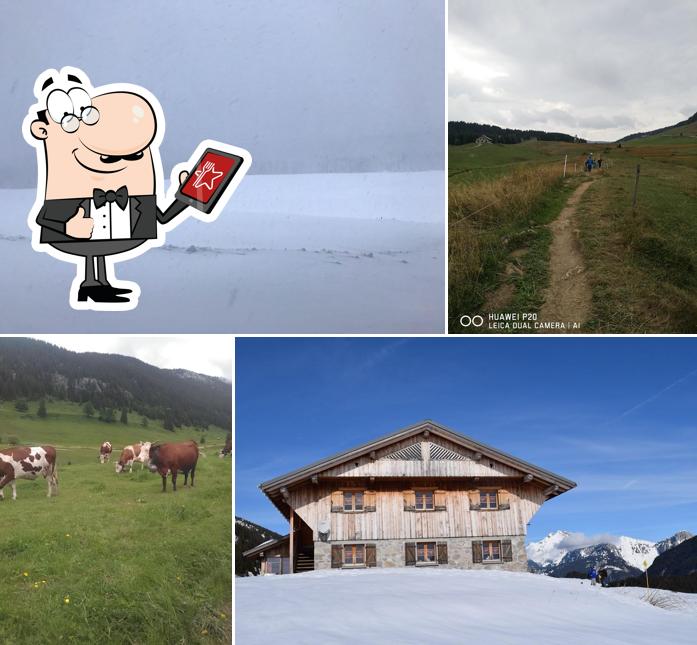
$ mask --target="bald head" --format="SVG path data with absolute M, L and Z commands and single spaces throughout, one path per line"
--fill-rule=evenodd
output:
M 150 145 L 155 137 L 157 126 L 155 113 L 150 103 L 143 97 L 133 92 L 112 92 L 92 97 L 91 104 L 98 112 L 99 116 L 95 123 L 89 124 L 90 119 L 74 121 L 69 130 L 77 124 L 75 131 L 68 131 L 56 119 L 61 115 L 52 114 L 50 105 L 45 123 L 40 117 L 31 124 L 31 133 L 36 138 L 44 141 L 47 165 L 47 180 L 46 199 L 59 199 L 90 196 L 93 189 L 114 190 L 126 184 L 131 195 L 154 194 L 155 180 Z

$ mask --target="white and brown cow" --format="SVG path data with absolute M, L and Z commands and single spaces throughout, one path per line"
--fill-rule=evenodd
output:
M 41 446 L 39 447 L 17 447 L 0 450 L 0 500 L 4 499 L 3 488 L 9 483 L 12 488 L 12 499 L 16 501 L 16 479 L 22 479 L 35 480 L 40 473 L 48 482 L 48 496 L 57 495 L 58 491 L 56 460 L 56 449 L 51 446 Z
M 101 444 L 100 448 L 99 457 L 100 463 L 104 464 L 109 461 L 112 451 L 112 444 L 108 441 L 106 441 Z
M 151 444 L 150 442 L 139 442 L 125 447 L 124 447 L 115 468 L 117 473 L 123 472 L 128 466 L 131 473 L 132 471 L 134 461 L 138 461 L 141 462 L 141 471 L 148 461 Z

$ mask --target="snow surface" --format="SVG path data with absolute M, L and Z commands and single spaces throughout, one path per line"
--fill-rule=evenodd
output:
M 5 268 L 0 277 L 0 290 L 5 297 L 0 332 L 28 332 L 273 333 L 442 333 L 444 328 L 444 174 L 440 171 L 422 172 L 289 175 L 247 175 L 218 220 L 208 225 L 190 217 L 167 235 L 166 247 L 151 249 L 138 258 L 116 265 L 117 278 L 137 282 L 142 289 L 138 308 L 127 312 L 88 312 L 71 310 L 67 300 L 75 266 L 32 251 L 27 216 L 36 196 L 34 190 L 0 190 L 0 247 Z
M 472 642 L 496 645 L 585 645 L 592 643 L 607 645 L 656 645 L 660 643 L 675 645 L 694 645 L 697 631 L 697 595 L 660 592 L 673 598 L 678 606 L 670 610 L 654 607 L 642 600 L 645 590 L 638 588 L 611 588 L 591 587 L 587 581 L 553 578 L 526 573 L 474 570 L 400 568 L 353 571 L 318 571 L 294 575 L 242 578 L 236 579 L 236 642 L 251 645 L 317 643 L 324 645 L 367 643 L 374 645 L 442 645 Z

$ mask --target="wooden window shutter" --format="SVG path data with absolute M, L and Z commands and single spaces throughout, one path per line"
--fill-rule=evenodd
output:
M 442 490 L 436 490 L 434 494 L 434 507 L 436 511 L 442 510 L 446 510 L 446 492 Z
M 376 544 L 365 544 L 365 563 L 367 567 L 376 567 Z
M 335 491 L 331 493 L 331 512 L 343 512 L 343 491 Z
M 416 562 L 416 543 L 411 542 L 407 542 L 405 545 L 405 566 L 415 566 Z
M 343 563 L 343 547 L 340 545 L 331 545 L 331 568 L 341 568 Z
M 510 494 L 507 490 L 498 490 L 498 508 L 501 510 L 506 510 L 510 509 Z
M 511 540 L 501 540 L 501 558 L 502 562 L 512 562 L 513 559 L 512 554 L 512 544 Z
M 480 495 L 479 490 L 472 490 L 468 492 L 470 510 L 480 510 Z
M 448 564 L 448 554 L 447 543 L 437 543 L 437 558 L 438 564 Z
M 366 512 L 375 512 L 376 508 L 376 491 L 364 491 L 364 505 L 363 510 Z
M 415 511 L 415 493 L 412 489 L 407 491 L 403 491 L 404 509 L 406 511 Z
M 472 541 L 472 559 L 473 563 L 482 563 L 482 541 Z

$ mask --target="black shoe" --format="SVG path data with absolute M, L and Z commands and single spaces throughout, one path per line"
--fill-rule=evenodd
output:
M 92 286 L 80 287 L 78 293 L 78 301 L 83 302 L 89 299 L 95 302 L 112 303 L 129 302 L 131 301 L 127 298 L 122 297 L 116 294 L 114 288 L 101 285 L 97 286 Z
M 116 288 L 109 284 L 99 283 L 104 287 L 109 289 L 116 295 L 122 295 L 132 293 L 132 289 L 120 288 Z

